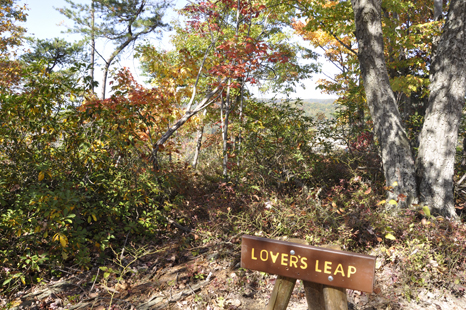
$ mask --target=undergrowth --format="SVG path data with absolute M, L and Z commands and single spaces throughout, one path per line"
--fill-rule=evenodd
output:
M 251 116 L 247 124 L 250 140 L 245 140 L 237 162 L 229 171 L 228 179 L 223 178 L 217 150 L 204 152 L 199 169 L 194 171 L 182 160 L 167 160 L 160 171 L 155 171 L 126 133 L 105 131 L 104 123 L 85 125 L 72 113 L 65 122 L 49 120 L 58 131 L 36 137 L 37 143 L 18 144 L 18 148 L 28 149 L 23 158 L 17 158 L 14 152 L 2 154 L 2 167 L 5 172 L 0 178 L 1 204 L 0 275 L 3 294 L 11 295 L 18 291 L 63 275 L 60 271 L 64 265 L 86 270 L 93 264 L 104 267 L 107 260 L 115 261 L 122 271 L 130 267 L 118 259 L 129 235 L 134 249 L 143 248 L 147 242 L 159 248 L 168 242 L 176 243 L 177 250 L 197 253 L 198 249 L 216 244 L 228 244 L 238 253 L 242 234 L 247 234 L 271 238 L 286 236 L 303 239 L 312 245 L 335 244 L 348 251 L 377 255 L 378 272 L 389 275 L 394 289 L 399 289 L 406 298 L 415 298 L 421 289 L 448 289 L 460 295 L 464 293 L 466 262 L 466 227 L 463 220 L 454 222 L 440 217 L 433 217 L 421 206 L 414 205 L 394 216 L 386 211 L 385 203 L 381 202 L 386 192 L 378 158 L 371 148 L 350 148 L 349 152 L 334 150 L 325 143 L 317 143 L 318 137 L 312 129 L 316 124 L 293 109 L 289 115 L 285 108 L 280 116 L 299 126 L 288 127 L 271 118 L 266 127 Z M 192 269 L 192 277 L 205 277 L 202 272 Z M 61 139 L 62 143 L 54 147 L 43 147 Z M 248 113 L 272 113 L 268 108 Z M 261 144 L 261 154 L 254 152 Z M 232 259 L 221 254 L 218 259 Z M 68 128 L 66 123 L 76 122 Z

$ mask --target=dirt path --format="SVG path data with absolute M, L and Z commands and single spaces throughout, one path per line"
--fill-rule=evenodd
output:
M 235 249 L 239 245 L 224 245 L 220 247 L 207 247 L 176 254 L 171 252 L 143 257 L 128 267 L 128 272 L 119 283 L 115 274 L 109 275 L 107 279 L 94 280 L 99 268 L 77 274 L 33 288 L 26 292 L 20 292 L 8 305 L 5 300 L 0 300 L 0 307 L 15 309 L 23 309 L 40 310 L 44 309 L 63 310 L 92 309 L 101 310 L 108 309 L 110 305 L 112 310 L 123 309 L 182 309 L 187 310 L 202 309 L 226 309 L 263 310 L 268 301 L 276 278 L 261 272 L 239 269 L 239 253 Z M 423 291 L 413 300 L 409 301 L 403 297 L 402 291 L 391 275 L 395 273 L 387 265 L 377 267 L 375 293 L 369 294 L 347 290 L 349 309 L 373 310 L 378 309 L 388 310 L 393 309 L 462 310 L 466 309 L 466 297 L 461 289 L 456 292 L 433 292 Z M 307 309 L 302 283 L 298 281 L 287 309 L 302 310 Z

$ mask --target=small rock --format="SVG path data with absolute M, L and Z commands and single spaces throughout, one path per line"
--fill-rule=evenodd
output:
M 118 291 L 123 290 L 127 290 L 128 288 L 128 284 L 125 282 L 121 282 L 123 283 L 117 283 L 115 287 L 116 290 Z
M 226 301 L 225 304 L 228 305 L 233 305 L 231 306 L 237 307 L 241 306 L 242 303 L 241 302 L 239 299 L 230 299 Z

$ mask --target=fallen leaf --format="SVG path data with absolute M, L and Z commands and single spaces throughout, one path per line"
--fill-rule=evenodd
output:
M 385 238 L 391 240 L 396 240 L 396 237 L 389 233 L 385 235 Z
M 424 206 L 422 209 L 427 218 L 431 217 L 431 215 L 430 210 L 428 206 Z

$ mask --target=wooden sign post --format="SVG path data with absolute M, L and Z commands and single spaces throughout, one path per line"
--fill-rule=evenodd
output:
M 303 279 L 308 305 L 311 310 L 320 310 L 347 309 L 346 288 L 368 292 L 373 292 L 375 265 L 375 257 L 367 255 L 341 251 L 331 246 L 323 247 L 316 247 L 298 243 L 274 240 L 244 235 L 242 238 L 241 267 L 279 275 L 276 282 L 267 310 L 283 310 L 287 307 L 296 279 Z

